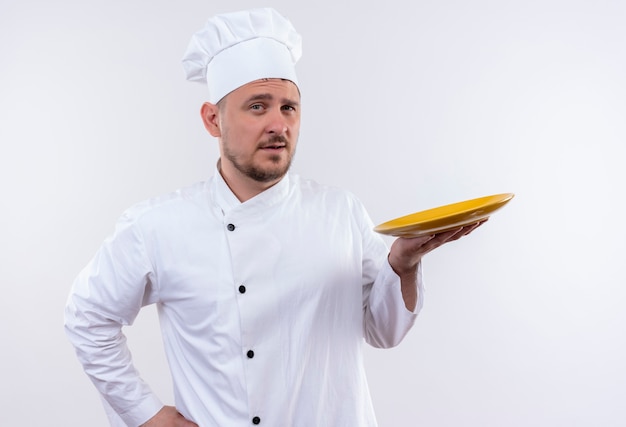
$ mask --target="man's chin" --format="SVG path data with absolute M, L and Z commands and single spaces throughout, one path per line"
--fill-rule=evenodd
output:
M 258 182 L 269 183 L 280 180 L 282 178 L 286 175 L 290 167 L 290 164 L 278 166 L 270 167 L 252 167 L 243 172 L 250 178 Z

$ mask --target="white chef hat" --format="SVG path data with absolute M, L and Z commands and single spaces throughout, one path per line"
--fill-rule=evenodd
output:
M 289 21 L 272 8 L 261 8 L 217 15 L 208 20 L 204 27 L 193 35 L 182 61 L 187 80 L 207 82 L 209 91 L 209 102 L 216 103 L 233 90 L 247 83 L 264 78 L 280 78 L 289 80 L 297 84 L 295 65 L 302 53 L 301 37 Z

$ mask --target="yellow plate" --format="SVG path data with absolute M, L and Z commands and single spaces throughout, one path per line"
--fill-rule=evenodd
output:
M 379 233 L 399 237 L 415 237 L 443 232 L 466 225 L 472 224 L 487 218 L 494 212 L 502 207 L 514 197 L 514 193 L 503 193 L 464 201 L 429 209 L 394 219 L 376 226 L 373 230 Z

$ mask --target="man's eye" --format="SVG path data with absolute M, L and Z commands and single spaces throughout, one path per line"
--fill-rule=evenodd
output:
M 250 109 L 255 110 L 260 110 L 264 107 L 260 104 L 254 104 L 250 106 Z
M 290 111 L 295 111 L 295 108 L 294 107 L 289 105 L 286 105 L 282 107 L 283 110 Z

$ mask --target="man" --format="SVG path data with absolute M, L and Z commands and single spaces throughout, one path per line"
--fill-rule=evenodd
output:
M 207 181 L 134 206 L 123 215 L 115 232 L 76 279 L 66 307 L 66 330 L 89 377 L 110 406 L 128 426 L 244 426 L 261 424 L 274 427 L 305 426 L 376 426 L 362 361 L 363 341 L 380 348 L 397 345 L 411 327 L 422 304 L 421 258 L 436 247 L 470 233 L 478 224 L 428 237 L 396 240 L 388 251 L 361 204 L 350 193 L 306 180 L 288 172 L 298 139 L 301 112 L 300 95 L 294 66 L 300 55 L 301 40 L 289 21 L 270 8 L 214 16 L 192 39 L 183 63 L 190 79 L 207 81 L 210 100 L 200 108 L 205 128 L 219 141 L 220 157 L 214 176 Z M 165 348 L 174 383 L 176 407 L 163 405 L 139 376 L 133 365 L 120 328 L 133 322 L 142 305 L 157 303 Z

